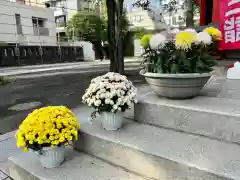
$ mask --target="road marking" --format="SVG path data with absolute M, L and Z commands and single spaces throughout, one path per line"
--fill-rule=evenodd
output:
M 25 103 L 17 104 L 7 109 L 11 110 L 18 111 L 28 110 L 36 107 L 41 105 L 43 103 L 39 102 L 27 102 L 29 103 Z

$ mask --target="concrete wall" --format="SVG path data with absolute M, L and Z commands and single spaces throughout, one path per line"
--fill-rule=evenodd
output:
M 93 50 L 92 43 L 84 41 L 77 41 L 79 42 L 71 43 L 65 42 L 61 42 L 60 45 L 65 46 L 82 46 L 83 48 L 83 52 L 85 61 L 91 61 L 95 60 L 95 54 Z M 134 42 L 134 56 L 137 57 L 141 56 L 142 52 L 143 54 L 143 49 L 140 44 L 140 40 L 139 39 L 135 39 Z
M 141 47 L 140 42 L 140 40 L 139 39 L 135 39 L 134 42 L 134 56 L 138 56 L 136 57 L 140 56 L 141 56 L 141 55 L 144 51 L 145 50 Z
M 95 60 L 95 52 L 94 54 L 92 43 L 84 41 L 80 41 L 72 43 L 65 42 L 61 42 L 60 45 L 65 46 L 82 46 L 83 48 L 84 60 L 87 61 L 91 61 Z
M 41 41 L 42 46 L 43 45 L 48 45 L 52 46 L 56 45 L 56 26 L 53 11 L 50 9 L 43 8 L 39 7 L 30 6 L 13 2 L 4 1 L 0 1 L 0 42 L 13 43 L 18 42 L 21 44 L 28 45 L 39 45 Z M 49 32 L 49 35 L 39 36 L 34 35 L 34 31 L 32 21 L 32 16 L 45 19 L 44 24 L 44 28 L 47 28 Z M 23 34 L 21 35 L 17 35 L 16 21 L 15 17 L 15 13 L 20 14 L 21 18 L 22 30 Z

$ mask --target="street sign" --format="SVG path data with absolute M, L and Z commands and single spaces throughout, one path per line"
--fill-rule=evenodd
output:
M 220 10 L 221 8 L 220 15 L 220 29 L 223 35 L 223 38 L 221 42 L 220 43 L 220 49 L 223 50 L 240 49 L 240 0 L 220 0 Z

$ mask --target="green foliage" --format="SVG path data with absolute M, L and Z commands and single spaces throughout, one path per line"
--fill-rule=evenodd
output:
M 168 41 L 163 47 L 155 49 L 153 49 L 149 47 L 146 48 L 144 53 L 143 53 L 145 68 L 146 72 L 159 73 L 173 74 L 180 73 L 204 73 L 211 72 L 213 69 L 214 64 L 215 66 L 215 57 L 211 55 L 209 51 L 210 47 L 209 46 L 197 45 L 192 45 L 192 46 L 191 50 L 180 50 L 175 48 L 175 45 L 173 41 Z
M 0 46 L 4 46 L 8 45 L 8 43 L 2 42 L 0 42 Z
M 189 0 L 185 0 L 181 2 L 183 3 L 179 5 L 178 0 L 170 0 L 169 3 L 165 4 L 164 3 L 163 10 L 166 12 L 171 13 L 172 11 L 172 13 L 176 12 L 181 9 L 187 9 L 187 4 Z M 194 14 L 195 14 L 199 13 L 199 8 L 200 8 L 198 4 L 197 5 L 196 0 L 192 0 L 193 10 Z
M 129 32 L 129 28 L 130 24 L 127 17 L 127 13 L 126 10 L 123 10 L 123 12 L 120 24 L 121 33 L 122 37 L 125 37 L 128 32 Z
M 121 18 L 120 27 L 120 31 L 121 29 L 120 35 L 124 38 L 127 34 L 129 31 L 129 27 L 130 25 L 127 17 L 127 13 L 126 10 L 123 10 L 123 14 L 122 15 L 123 17 Z M 104 22 L 104 29 L 105 37 L 106 37 L 105 39 L 107 40 L 107 25 L 108 19 L 105 19 Z
M 160 30 L 154 29 L 155 30 L 150 30 L 143 28 L 136 28 L 131 30 L 135 39 L 141 39 L 144 35 L 149 34 L 155 34 L 164 30 Z
M 163 6 L 163 10 L 165 13 L 169 13 L 171 14 L 175 13 L 180 10 L 183 9 L 185 10 L 186 24 L 187 28 L 189 26 L 194 26 L 194 15 L 196 15 L 198 14 L 200 9 L 198 3 L 197 5 L 196 0 L 186 0 L 182 1 L 182 5 L 181 3 L 180 5 L 178 0 L 170 0 L 168 4 L 166 4 Z
M 185 0 L 181 1 L 177 0 L 169 0 L 168 3 L 164 4 L 162 9 L 163 13 L 169 13 L 170 15 L 171 16 L 178 11 L 183 9 L 186 10 L 185 17 L 186 15 L 186 21 L 189 20 L 190 19 L 192 25 L 193 21 L 194 23 L 193 16 L 198 14 L 200 9 L 199 5 L 196 2 L 196 0 Z M 135 3 L 132 5 L 143 8 L 145 10 L 151 11 L 150 5 L 151 1 L 149 0 L 144 0 L 146 1 L 140 0 L 135 0 Z M 186 22 L 187 27 L 189 24 Z M 191 6 L 188 5 L 192 4 L 191 5 Z M 179 3 L 180 2 L 182 3 Z
M 72 37 L 73 35 L 73 30 L 74 32 L 74 36 L 81 38 L 83 40 L 93 42 L 101 41 L 102 39 L 102 32 L 104 31 L 105 27 L 104 28 L 104 23 L 100 17 L 93 13 L 89 12 L 77 12 L 70 20 L 68 24 L 68 28 L 69 36 Z
M 0 75 L 0 86 L 5 85 L 11 82 L 10 79 L 8 79 L 4 77 L 1 77 Z
M 141 46 L 145 47 L 149 46 L 150 39 L 152 38 L 152 34 L 147 34 L 143 36 L 140 41 Z
M 146 33 L 146 30 L 143 28 L 135 28 L 137 29 L 133 29 L 132 31 L 134 35 L 135 40 L 136 39 L 140 39 L 146 34 L 152 34 L 150 33 Z

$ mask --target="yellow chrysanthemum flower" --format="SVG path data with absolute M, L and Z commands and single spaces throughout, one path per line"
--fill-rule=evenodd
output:
M 62 135 L 59 139 L 59 140 L 61 143 L 65 141 L 65 139 Z
M 149 34 L 145 35 L 141 38 L 140 43 L 141 46 L 146 47 L 148 46 L 151 38 L 152 38 L 152 34 Z
M 73 113 L 67 108 L 63 106 L 50 106 L 34 110 L 31 114 L 29 114 L 19 127 L 18 131 L 16 132 L 15 136 L 17 140 L 17 146 L 20 148 L 24 148 L 24 150 L 28 150 L 30 146 L 31 147 L 38 145 L 50 146 L 63 145 L 74 138 L 77 139 L 78 134 L 77 130 L 81 127 Z M 35 146 L 38 147 L 40 146 Z
M 193 33 L 186 31 L 182 31 L 176 34 L 176 36 L 175 45 L 177 49 L 181 49 L 186 50 L 191 48 L 192 44 L 196 39 L 196 35 Z
M 222 34 L 220 30 L 216 28 L 212 27 L 209 27 L 205 29 L 204 28 L 203 32 L 206 32 L 213 37 L 213 40 L 221 40 L 222 38 Z

